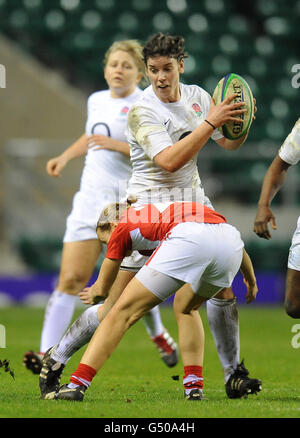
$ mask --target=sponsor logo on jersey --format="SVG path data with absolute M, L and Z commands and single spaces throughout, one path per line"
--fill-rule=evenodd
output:
M 129 111 L 129 107 L 126 106 L 122 108 L 121 111 L 121 115 L 127 115 Z
M 193 105 L 192 103 L 192 107 L 195 112 L 198 118 L 199 117 L 200 117 L 202 113 L 200 105 L 198 103 L 194 103 Z

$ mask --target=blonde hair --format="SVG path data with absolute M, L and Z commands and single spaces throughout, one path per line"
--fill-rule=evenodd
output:
M 110 229 L 112 223 L 120 222 L 119 221 L 124 212 L 135 202 L 136 202 L 136 199 L 127 199 L 127 202 L 121 203 L 111 203 L 104 208 L 101 213 L 97 222 L 96 228 L 96 232 L 99 228 L 100 230 L 101 231 L 105 231 Z
M 133 40 L 128 40 L 116 41 L 112 44 L 105 54 L 104 59 L 104 66 L 107 66 L 109 56 L 114 52 L 119 50 L 124 51 L 130 54 L 134 60 L 136 66 L 139 72 L 145 75 L 145 66 L 143 58 L 143 48 L 141 44 L 136 40 L 132 39 Z

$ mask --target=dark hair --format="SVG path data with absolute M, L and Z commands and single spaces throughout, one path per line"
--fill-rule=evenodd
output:
M 166 34 L 160 32 L 152 37 L 145 45 L 143 49 L 143 54 L 145 65 L 147 65 L 148 58 L 158 56 L 165 56 L 176 59 L 179 61 L 184 58 L 187 58 L 187 54 L 185 54 L 184 50 L 184 46 L 185 42 L 183 37 L 177 35 L 173 36 Z

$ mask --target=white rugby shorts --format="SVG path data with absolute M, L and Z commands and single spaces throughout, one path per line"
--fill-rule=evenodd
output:
M 133 272 L 138 272 L 145 264 L 149 258 L 151 256 L 143 256 L 137 251 L 133 251 L 131 255 L 132 256 L 125 257 L 122 262 L 120 268 L 121 269 L 125 270 L 129 270 Z M 209 198 L 205 195 L 204 194 L 204 199 L 203 201 L 204 205 L 213 210 L 214 210 L 214 208 Z M 139 205 L 137 202 L 135 205 Z
M 72 211 L 67 218 L 66 223 L 66 230 L 64 235 L 63 242 L 71 242 L 88 240 L 93 239 L 98 239 L 96 232 L 96 224 L 103 209 L 110 203 L 116 201 L 116 199 L 112 199 L 112 195 L 113 189 L 107 188 L 109 189 L 102 188 L 100 194 L 102 195 L 97 197 L 92 193 L 88 193 L 82 190 L 76 193 L 73 199 Z
M 215 295 L 221 288 L 230 287 L 241 265 L 244 244 L 238 230 L 234 227 L 226 223 L 217 224 L 195 223 L 180 223 L 173 228 L 168 238 L 164 240 L 137 275 L 136 278 L 155 295 L 163 301 L 173 294 L 174 290 L 167 289 L 165 280 L 160 288 L 159 281 L 151 280 L 153 275 L 149 276 L 149 268 L 179 281 L 178 285 L 186 283 L 190 284 L 195 293 L 208 299 Z
M 297 226 L 293 236 L 291 245 L 289 251 L 288 264 L 288 268 L 295 270 L 300 271 L 300 217 L 299 217 L 297 222 Z

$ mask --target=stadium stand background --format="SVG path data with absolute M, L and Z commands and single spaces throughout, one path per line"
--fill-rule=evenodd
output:
M 143 42 L 158 31 L 184 35 L 188 54 L 183 81 L 190 84 L 195 83 L 212 93 L 219 79 L 229 72 L 236 72 L 246 78 L 257 100 L 258 112 L 246 144 L 238 151 L 229 154 L 210 142 L 200 153 L 198 163 L 205 189 L 217 209 L 226 215 L 229 221 L 240 229 L 257 270 L 264 272 L 285 274 L 288 249 L 298 214 L 300 199 L 299 175 L 300 166 L 289 169 L 287 182 L 273 204 L 279 227 L 271 241 L 265 242 L 255 236 L 252 230 L 261 183 L 266 170 L 282 142 L 299 116 L 300 102 L 300 80 L 292 70 L 293 66 L 300 66 L 300 0 L 256 0 L 249 2 L 228 0 L 0 0 L 0 62 L 6 73 L 6 87 L 0 88 L 1 115 L 0 124 L 1 187 L 0 192 L 0 271 L 2 276 L 32 273 L 56 273 L 59 266 L 61 243 L 66 217 L 71 208 L 72 197 L 78 187 L 83 160 L 77 160 L 68 166 L 60 180 L 52 180 L 44 173 L 47 159 L 58 154 L 83 132 L 86 113 L 86 98 L 92 92 L 106 87 L 102 72 L 102 61 L 105 51 L 114 40 L 134 38 Z

